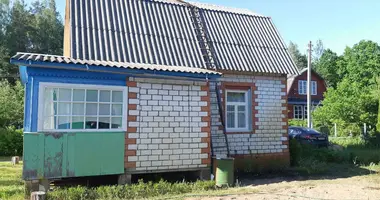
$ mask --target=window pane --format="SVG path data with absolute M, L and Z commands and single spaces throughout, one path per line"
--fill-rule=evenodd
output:
M 112 115 L 122 115 L 122 105 L 120 104 L 113 104 L 112 107 Z
M 234 112 L 227 112 L 227 127 L 230 128 L 235 128 L 235 117 Z
M 55 129 L 55 123 L 56 125 L 55 120 L 56 118 L 53 116 L 46 116 L 44 117 L 43 128 L 46 129 L 50 129 L 48 130 Z
M 45 101 L 44 104 L 44 116 L 52 115 L 56 115 L 57 113 L 57 103 L 53 103 L 52 101 Z
M 113 129 L 117 129 L 122 128 L 122 118 L 120 117 L 112 117 L 112 124 L 111 128 Z
M 71 89 L 64 89 L 60 88 L 59 91 L 59 101 L 71 101 Z
M 245 112 L 239 112 L 238 115 L 238 128 L 245 128 L 246 126 L 246 119 Z
M 64 116 L 65 117 L 60 116 L 59 118 L 58 116 L 58 129 L 70 129 L 70 117 Z
M 98 108 L 97 104 L 91 103 L 87 103 L 86 106 L 86 115 L 97 115 L 97 106 Z
M 238 111 L 241 112 L 243 111 L 244 113 L 246 109 L 246 106 L 238 106 Z
M 86 123 L 85 121 L 86 127 L 84 128 L 89 129 L 97 129 L 97 118 L 95 117 L 86 117 Z
M 231 92 L 227 92 L 227 102 L 245 102 L 245 93 L 239 93 Z
M 73 115 L 84 115 L 84 105 L 86 104 L 82 103 L 73 103 Z
M 110 118 L 108 117 L 100 117 L 99 120 L 99 126 L 98 124 L 99 129 L 109 129 L 110 127 Z
M 110 102 L 110 100 L 111 96 L 110 98 L 111 92 L 109 91 L 100 91 L 100 102 Z
M 83 129 L 84 127 L 84 117 L 72 117 L 72 129 Z
M 71 104 L 69 103 L 58 103 L 58 115 L 70 115 L 71 113 Z
M 91 102 L 97 102 L 98 100 L 98 91 L 96 90 L 87 90 L 87 95 L 86 93 L 87 97 L 86 95 L 86 101 Z
M 235 106 L 231 105 L 227 105 L 227 111 L 230 112 L 234 112 L 235 110 Z
M 120 91 L 112 91 L 112 102 L 122 102 L 123 98 L 123 93 Z
M 58 95 L 58 89 L 54 88 L 45 88 L 44 96 L 44 100 L 45 102 L 52 101 L 57 101 Z
M 99 115 L 110 115 L 110 104 L 99 104 Z
M 74 89 L 73 92 L 73 101 L 85 101 L 85 90 L 83 89 Z

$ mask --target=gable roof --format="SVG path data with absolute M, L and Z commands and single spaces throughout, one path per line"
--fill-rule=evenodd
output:
M 188 4 L 172 0 L 67 0 L 65 32 L 65 55 L 74 59 L 97 60 L 176 66 L 183 66 L 197 68 L 207 68 L 204 59 L 196 31 L 190 15 Z M 285 74 L 297 74 L 297 69 L 289 54 L 285 45 L 271 19 L 246 10 L 234 9 L 198 3 L 189 3 L 198 8 L 201 16 L 201 20 L 207 33 L 207 40 L 212 50 L 217 70 L 230 70 L 248 72 L 255 72 Z
M 308 70 L 308 68 L 303 68 L 299 73 L 299 74 L 288 75 L 287 80 L 287 93 L 289 93 L 292 86 L 294 82 L 297 77 L 302 75 L 302 74 L 307 72 Z M 311 72 L 317 76 L 319 78 L 324 81 L 324 84 L 327 88 L 326 82 L 325 82 L 323 77 L 318 74 L 314 69 L 311 69 Z

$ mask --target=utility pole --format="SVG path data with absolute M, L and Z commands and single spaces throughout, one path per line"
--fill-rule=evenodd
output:
M 312 128 L 311 110 L 311 63 L 312 47 L 312 43 L 310 40 L 308 47 L 308 64 L 307 81 L 307 120 L 308 128 Z

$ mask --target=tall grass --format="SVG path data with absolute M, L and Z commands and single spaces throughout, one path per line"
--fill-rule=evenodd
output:
M 95 188 L 89 188 L 80 186 L 76 187 L 64 188 L 57 189 L 53 191 L 48 193 L 48 199 L 61 200 L 70 200 L 79 199 L 83 200 L 102 199 L 128 199 L 145 198 L 149 198 L 166 195 L 176 195 L 195 192 L 214 190 L 215 188 L 215 183 L 212 181 L 199 181 L 192 183 L 182 182 L 174 183 L 170 183 L 162 180 L 156 183 L 151 182 L 145 183 L 143 181 L 139 181 L 137 184 L 117 186 L 103 186 Z

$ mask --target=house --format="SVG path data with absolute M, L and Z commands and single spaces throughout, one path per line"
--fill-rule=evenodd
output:
M 289 151 L 287 129 L 287 75 L 299 73 L 278 31 L 270 18 L 249 11 L 181 1 L 147 0 L 93 0 L 89 1 L 67 0 L 64 37 L 64 56 L 27 53 L 19 53 L 11 58 L 11 63 L 20 66 L 21 79 L 25 86 L 24 166 L 23 177 L 26 181 L 41 180 L 51 180 L 72 177 L 119 175 L 119 183 L 129 183 L 132 175 L 150 173 L 193 171 L 204 177 L 209 178 L 213 157 L 234 157 L 236 169 L 249 170 L 280 168 L 289 166 Z
M 288 108 L 288 119 L 295 119 L 300 120 L 307 119 L 307 73 L 308 71 L 306 67 L 305 69 L 301 70 L 299 75 L 289 75 L 287 81 Z M 327 91 L 327 86 L 325 80 L 317 73 L 313 70 L 311 70 L 311 94 L 312 110 L 314 110 L 317 106 L 321 106 L 321 103 L 324 97 L 324 93 Z

